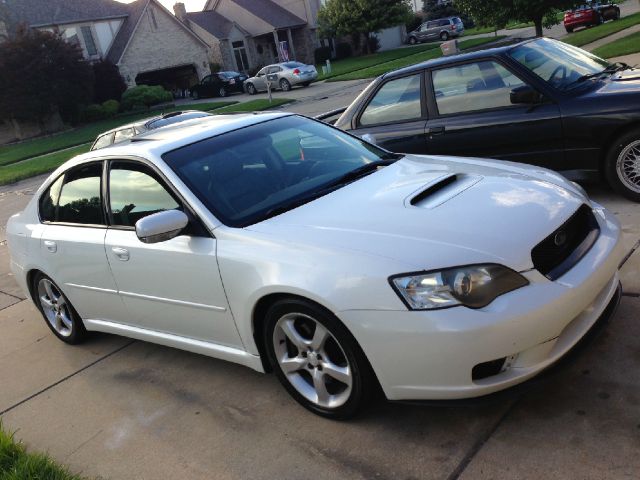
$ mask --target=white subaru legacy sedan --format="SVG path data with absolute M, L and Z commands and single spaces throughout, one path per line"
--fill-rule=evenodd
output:
M 47 179 L 24 211 L 11 217 L 7 228 L 13 273 L 57 337 L 70 344 L 82 341 L 90 331 L 102 331 L 166 345 L 246 365 L 260 372 L 274 371 L 288 392 L 305 407 L 326 417 L 345 418 L 357 412 L 380 389 L 389 400 L 453 399 L 485 395 L 525 381 L 561 358 L 602 318 L 609 316 L 619 301 L 618 265 L 624 255 L 619 222 L 606 209 L 589 200 L 581 188 L 546 169 L 500 161 L 393 154 L 320 122 L 286 113 L 219 115 L 149 132 L 119 145 L 81 155 L 64 164 Z

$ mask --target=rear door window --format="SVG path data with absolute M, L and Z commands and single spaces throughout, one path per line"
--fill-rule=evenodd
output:
M 359 125 L 366 126 L 394 122 L 398 122 L 420 118 L 422 115 L 421 100 L 421 73 L 389 81 L 380 88 L 362 113 L 359 120 Z
M 104 223 L 101 189 L 102 161 L 77 167 L 66 172 L 59 197 L 56 218 L 58 222 L 81 224 L 103 225 Z

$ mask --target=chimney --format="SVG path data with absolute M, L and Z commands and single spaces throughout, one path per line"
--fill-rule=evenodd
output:
M 184 22 L 186 19 L 186 11 L 185 4 L 181 2 L 178 2 L 174 4 L 173 8 L 175 16 L 180 20 Z

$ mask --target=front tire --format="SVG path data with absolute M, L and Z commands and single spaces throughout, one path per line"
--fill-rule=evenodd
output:
M 267 356 L 279 380 L 292 397 L 304 407 L 321 416 L 334 419 L 347 419 L 357 414 L 371 397 L 375 383 L 374 376 L 364 354 L 353 337 L 343 324 L 328 311 L 310 302 L 300 299 L 285 299 L 275 303 L 267 312 L 264 336 Z
M 281 79 L 279 83 L 279 85 L 282 91 L 290 91 L 291 89 L 291 85 L 289 81 L 285 79 Z
M 47 325 L 56 336 L 65 343 L 72 344 L 78 344 L 85 340 L 88 334 L 80 317 L 70 302 L 51 278 L 39 272 L 33 279 L 32 292 L 34 292 L 34 299 Z
M 635 202 L 640 202 L 640 129 L 636 129 L 619 137 L 610 148 L 606 158 L 604 168 L 606 177 L 608 182 L 614 190 L 629 199 Z
M 449 34 L 446 32 L 442 32 L 440 35 L 440 39 L 443 41 L 447 41 L 449 38 Z

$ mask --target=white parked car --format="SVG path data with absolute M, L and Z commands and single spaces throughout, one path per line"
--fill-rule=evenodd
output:
M 272 89 L 279 89 L 283 91 L 290 91 L 293 86 L 299 85 L 306 87 L 316 80 L 318 75 L 315 66 L 293 61 L 281 63 L 265 66 L 254 76 L 247 79 L 244 83 L 244 88 L 251 96 L 262 91 L 267 91 L 268 87 L 267 83 L 270 82 Z
M 7 227 L 12 269 L 19 283 L 37 305 L 54 334 L 67 343 L 81 342 L 89 331 L 108 332 L 175 347 L 246 365 L 260 372 L 272 369 L 295 400 L 318 414 L 341 419 L 350 416 L 366 403 L 378 386 L 390 400 L 452 399 L 485 395 L 527 380 L 565 355 L 601 317 L 610 315 L 619 300 L 618 264 L 623 256 L 620 227 L 614 216 L 588 198 L 580 188 L 549 170 L 501 161 L 393 154 L 320 122 L 287 113 L 220 115 L 144 133 L 133 141 L 75 157 L 48 177 L 24 211 L 12 217 Z

